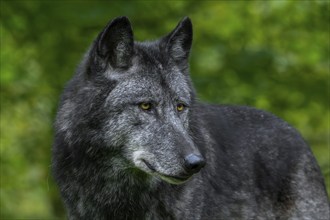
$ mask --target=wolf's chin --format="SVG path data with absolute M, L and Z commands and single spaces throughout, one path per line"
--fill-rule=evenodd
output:
M 148 168 L 149 172 L 146 172 L 149 174 L 158 177 L 164 181 L 167 182 L 171 184 L 175 184 L 177 185 L 182 184 L 186 182 L 190 179 L 191 176 L 172 176 L 164 174 L 163 174 L 159 172 L 149 163 L 145 160 L 142 159 L 142 161 L 146 166 Z
M 166 182 L 170 183 L 171 184 L 179 185 L 184 183 L 188 181 L 189 180 L 191 176 L 187 177 L 178 177 L 163 175 L 159 173 L 155 173 L 155 175 L 159 177 Z

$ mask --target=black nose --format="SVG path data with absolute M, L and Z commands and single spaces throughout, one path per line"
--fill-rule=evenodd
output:
M 190 174 L 197 173 L 203 167 L 205 166 L 205 162 L 204 158 L 200 155 L 193 154 L 189 154 L 189 155 L 185 157 L 184 161 L 184 165 L 187 172 L 192 173 Z

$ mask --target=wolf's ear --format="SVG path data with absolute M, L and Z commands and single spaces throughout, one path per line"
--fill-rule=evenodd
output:
M 167 51 L 172 58 L 173 59 L 179 64 L 182 64 L 187 63 L 192 43 L 193 35 L 192 24 L 190 18 L 186 17 L 185 16 L 179 23 L 176 27 L 169 35 L 165 37 L 166 43 L 166 47 Z
M 130 66 L 132 57 L 133 56 L 134 46 L 133 33 L 132 28 L 130 22 L 127 17 L 118 17 L 111 21 L 98 36 L 94 47 L 96 53 L 97 59 L 102 59 L 97 61 L 97 65 L 103 64 L 103 69 L 107 62 L 114 68 L 126 68 Z

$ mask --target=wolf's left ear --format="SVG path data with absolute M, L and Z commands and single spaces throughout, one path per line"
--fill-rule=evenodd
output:
M 172 58 L 174 60 L 180 65 L 183 64 L 187 64 L 191 47 L 192 45 L 193 33 L 192 24 L 190 18 L 186 17 L 179 22 L 179 23 L 176 27 L 170 34 L 166 36 L 164 40 L 166 41 L 166 49 L 169 54 Z
M 132 28 L 130 22 L 127 17 L 118 17 L 111 21 L 104 29 L 99 35 L 95 43 L 95 50 L 98 62 L 97 61 L 98 65 L 103 65 L 103 68 L 108 62 L 114 68 L 126 68 L 130 66 L 132 57 L 133 56 L 134 46 L 133 33 Z

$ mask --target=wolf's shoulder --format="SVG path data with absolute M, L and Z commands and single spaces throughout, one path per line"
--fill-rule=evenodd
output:
M 303 146 L 307 147 L 306 143 L 299 132 L 294 128 L 289 123 L 270 112 L 247 106 L 227 105 L 219 105 L 200 103 L 196 107 L 196 113 L 201 120 L 214 136 L 224 135 L 245 143 L 269 143 L 266 145 L 280 145 Z
M 254 124 L 271 123 L 283 126 L 289 126 L 289 124 L 282 119 L 270 112 L 252 107 L 248 106 L 230 105 L 226 105 L 222 104 L 218 105 L 216 104 L 198 103 L 195 108 L 198 113 L 199 114 L 207 119 L 214 119 L 218 118 L 224 121 L 229 121 L 232 123 L 238 123 L 242 125 L 247 124 L 253 125 Z

